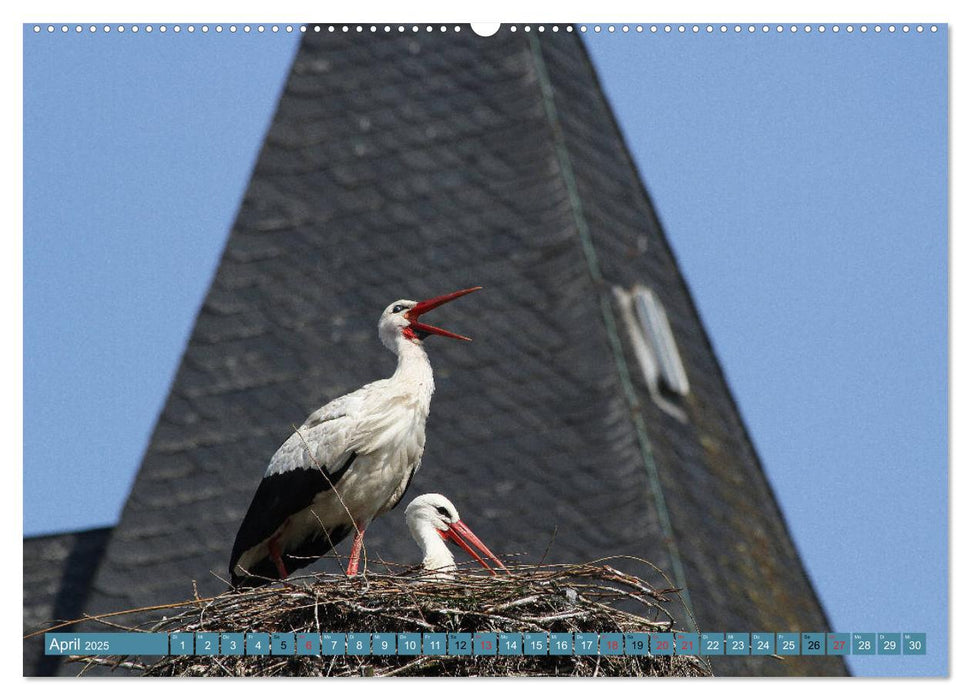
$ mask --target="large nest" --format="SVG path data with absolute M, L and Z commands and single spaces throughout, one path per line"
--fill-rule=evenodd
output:
M 153 631 L 210 632 L 617 632 L 674 632 L 678 621 L 669 611 L 677 597 L 676 588 L 656 586 L 602 562 L 582 565 L 511 566 L 511 575 L 496 576 L 461 570 L 450 580 L 434 580 L 414 570 L 389 565 L 389 572 L 350 579 L 342 575 L 318 574 L 243 592 L 231 592 L 166 608 L 184 607 L 184 611 L 143 628 Z M 75 661 L 134 670 L 152 676 L 711 676 L 709 664 L 691 656 L 608 656 L 586 655 L 556 656 L 295 656 L 166 656 L 154 662 L 139 659 L 75 657 Z

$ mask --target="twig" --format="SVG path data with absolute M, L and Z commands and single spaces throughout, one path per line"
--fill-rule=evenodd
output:
M 451 580 L 416 577 L 414 567 L 380 561 L 382 570 L 354 580 L 333 572 L 315 574 L 245 592 L 232 591 L 210 598 L 163 606 L 153 606 L 153 610 L 183 609 L 170 617 L 143 626 L 159 631 L 212 632 L 240 630 L 270 632 L 414 631 L 459 632 L 563 631 L 568 632 L 674 630 L 673 619 L 662 604 L 662 587 L 614 568 L 621 559 L 606 559 L 594 564 L 513 565 L 511 576 L 491 576 L 460 568 Z M 251 676 L 322 675 L 337 677 L 415 675 L 577 675 L 581 676 L 708 675 L 700 661 L 689 657 L 617 657 L 445 656 L 312 656 L 296 655 L 289 657 L 244 657 L 170 656 L 148 666 L 132 665 L 124 656 L 101 659 L 98 664 L 156 676 L 216 675 Z M 106 618 L 100 624 L 118 626 Z M 563 594 L 570 588 L 577 596 Z

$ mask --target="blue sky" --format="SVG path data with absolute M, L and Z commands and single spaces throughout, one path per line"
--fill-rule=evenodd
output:
M 585 41 L 693 293 L 792 532 L 837 631 L 928 631 L 930 656 L 853 660 L 855 673 L 944 674 L 947 625 L 947 442 L 946 33 L 718 32 L 710 34 L 588 33 Z M 24 28 L 24 529 L 28 535 L 111 524 L 116 521 L 216 265 L 295 49 L 297 35 L 242 33 L 35 33 Z
M 591 54 L 696 301 L 794 537 L 836 630 L 906 629 L 944 640 L 947 627 L 947 344 L 947 208 L 946 37 L 943 33 L 905 34 L 789 32 L 719 33 L 712 35 L 587 35 Z M 852 659 L 855 673 L 944 673 L 945 655 L 900 663 L 900 659 Z

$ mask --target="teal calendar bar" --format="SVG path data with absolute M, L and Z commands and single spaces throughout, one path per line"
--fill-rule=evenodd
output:
M 546 655 L 548 652 L 548 642 L 546 633 L 524 633 L 524 651 L 526 655 Z
M 396 643 L 397 635 L 394 633 L 374 633 L 372 636 L 372 651 L 373 655 L 396 655 Z
M 650 652 L 654 655 L 673 655 L 674 651 L 674 635 L 670 633 L 652 633 L 650 636 Z
M 236 655 L 243 655 L 245 647 L 244 636 L 242 633 L 222 633 L 220 636 L 220 651 L 221 655 L 235 656 Z
M 750 636 L 748 633 L 734 632 L 727 632 L 725 635 L 725 651 L 726 655 L 730 655 L 737 656 L 750 654 Z
M 573 655 L 573 633 L 561 633 L 555 632 L 550 634 L 550 638 L 549 651 L 550 655 Z
M 496 633 L 475 633 L 473 639 L 473 654 L 477 656 L 496 656 L 498 648 L 498 637 Z
M 826 655 L 846 655 L 850 654 L 852 645 L 849 633 L 827 633 L 826 638 Z
M 755 655 L 803 656 L 888 655 L 903 656 L 926 655 L 927 634 L 914 632 L 852 633 L 822 632 L 716 632 L 694 633 L 546 632 L 511 633 L 487 632 L 465 633 L 246 633 L 173 632 L 169 633 L 45 633 L 46 655 L 148 656 L 177 655 L 243 655 L 380 656 L 457 655 L 461 656 L 582 655 L 625 656 L 716 655 L 734 656 Z
M 521 633 L 499 633 L 499 655 L 514 656 L 519 656 L 523 654 L 523 642 Z
M 268 655 L 270 652 L 270 635 L 265 633 L 246 633 L 246 647 L 245 652 L 247 656 L 254 655 Z
M 903 633 L 903 644 L 902 649 L 903 655 L 926 655 L 926 633 Z
M 625 653 L 629 656 L 645 656 L 649 654 L 649 637 L 648 633 L 629 633 L 625 635 Z
M 825 633 L 802 633 L 801 637 L 802 651 L 802 655 L 825 655 Z
M 219 633 L 196 633 L 195 638 L 195 653 L 198 655 L 205 655 L 207 656 L 219 654 Z
M 795 656 L 800 654 L 800 645 L 799 634 L 794 632 L 788 633 L 776 633 L 776 654 L 782 656 Z
M 271 637 L 271 654 L 275 656 L 286 656 L 295 654 L 295 635 L 291 633 L 274 633 Z
M 618 633 L 605 633 L 600 635 L 600 654 L 608 656 L 618 656 L 624 654 L 624 648 L 623 635 Z
M 775 634 L 767 632 L 753 632 L 751 635 L 751 655 L 771 655 L 775 653 Z
M 853 633 L 852 638 L 853 655 L 876 655 L 876 633 Z
M 170 655 L 194 655 L 194 636 L 190 633 L 184 633 L 176 632 L 169 635 Z
M 700 647 L 700 635 L 691 633 L 679 633 L 675 633 L 674 641 L 675 649 L 675 653 L 679 655 L 698 655 Z
M 416 656 L 421 653 L 422 645 L 422 637 L 421 633 L 398 633 L 397 637 L 398 645 L 398 654 L 406 656 Z
M 300 655 L 321 656 L 321 635 L 312 633 L 298 633 L 296 636 L 296 654 Z
M 426 655 L 446 655 L 447 648 L 446 643 L 447 635 L 443 633 L 425 633 L 423 636 L 423 653 Z
M 321 633 L 321 651 L 322 655 L 331 656 L 343 656 L 346 652 L 346 635 L 342 633 Z
M 448 655 L 452 656 L 455 655 L 464 656 L 471 655 L 473 643 L 472 634 L 468 633 L 448 633 Z
M 70 655 L 167 655 L 169 651 L 169 635 L 165 633 L 44 633 L 45 655 L 65 656 Z
M 368 633 L 347 633 L 347 655 L 370 655 L 371 651 L 371 635 Z
M 878 655 L 897 655 L 901 654 L 901 638 L 903 636 L 899 633 L 877 633 Z
M 574 655 L 597 655 L 598 651 L 599 634 L 595 633 L 578 633 L 574 633 Z
M 725 633 L 716 633 L 708 632 L 700 634 L 700 654 L 705 655 L 725 655 Z

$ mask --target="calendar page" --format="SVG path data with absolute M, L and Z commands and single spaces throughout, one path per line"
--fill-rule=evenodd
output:
M 23 676 L 633 677 L 948 676 L 948 24 L 915 8 L 907 21 L 660 21 L 546 21 L 485 23 L 412 21 L 310 22 L 265 7 L 264 21 L 58 21 L 46 14 L 23 23 Z

